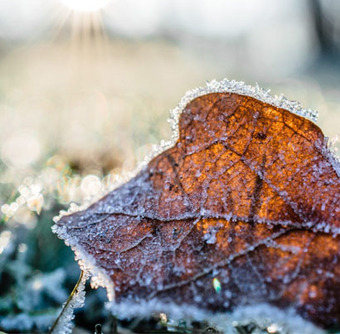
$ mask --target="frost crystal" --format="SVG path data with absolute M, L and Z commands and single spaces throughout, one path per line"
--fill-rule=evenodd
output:
M 228 334 L 236 334 L 235 328 L 251 324 L 255 324 L 258 329 L 262 329 L 264 331 L 254 331 L 254 333 L 270 333 L 267 328 L 277 328 L 276 334 L 326 334 L 325 331 L 306 321 L 296 314 L 294 310 L 290 309 L 284 311 L 267 304 L 260 304 L 253 306 L 244 306 L 236 308 L 232 313 L 220 313 L 214 314 L 189 305 L 163 304 L 156 300 L 151 300 L 147 302 L 133 303 L 129 302 L 117 305 L 113 303 L 108 304 L 108 309 L 115 315 L 129 318 L 133 318 L 137 314 L 143 317 L 148 318 L 152 314 L 164 314 L 163 311 L 167 309 L 166 316 L 169 324 L 176 328 L 183 319 L 199 321 L 209 321 L 209 324 L 223 333 Z
M 291 101 L 282 96 L 273 96 L 270 94 L 270 90 L 263 90 L 257 83 L 255 87 L 248 85 L 241 81 L 224 79 L 221 81 L 214 80 L 207 82 L 206 87 L 201 87 L 188 91 L 181 100 L 178 106 L 171 111 L 172 118 L 171 119 L 172 128 L 174 132 L 174 139 L 177 140 L 178 136 L 178 120 L 180 115 L 188 103 L 189 103 L 196 98 L 211 93 L 233 93 L 247 96 L 255 98 L 265 103 L 267 103 L 279 108 L 285 109 L 296 114 L 307 118 L 315 122 L 317 121 L 318 116 L 318 112 L 311 109 L 305 109 L 296 101 Z
M 75 293 L 72 297 L 71 301 L 68 303 L 66 302 L 63 306 L 63 310 L 58 322 L 54 328 L 51 334 L 71 334 L 73 327 L 72 321 L 74 318 L 74 308 L 80 308 L 84 305 L 85 297 L 85 284 L 89 276 L 88 273 L 84 273 L 77 288 Z

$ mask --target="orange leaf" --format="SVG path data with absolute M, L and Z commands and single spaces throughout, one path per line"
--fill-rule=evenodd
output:
M 113 282 L 116 306 L 144 301 L 164 305 L 186 305 L 214 312 L 229 311 L 239 305 L 267 303 L 283 308 L 293 308 L 303 317 L 325 328 L 340 323 L 340 190 L 339 164 L 326 147 L 324 136 L 319 128 L 310 121 L 287 110 L 252 97 L 226 91 L 202 95 L 187 103 L 179 119 L 179 137 L 173 146 L 152 159 L 138 175 L 85 210 L 64 216 L 56 222 L 58 234 L 76 248 L 81 257 L 85 258 L 108 280 Z

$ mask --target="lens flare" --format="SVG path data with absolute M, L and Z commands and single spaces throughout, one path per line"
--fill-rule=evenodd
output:
M 111 0 L 61 0 L 61 2 L 72 10 L 80 12 L 93 12 L 98 11 L 106 6 L 110 1 Z

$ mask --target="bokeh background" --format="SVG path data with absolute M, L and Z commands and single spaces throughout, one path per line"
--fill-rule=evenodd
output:
M 284 94 L 287 98 L 300 101 L 302 105 L 320 111 L 318 124 L 330 139 L 329 144 L 335 152 L 339 148 L 340 118 L 340 2 L 336 0 L 288 0 L 282 1 L 260 0 L 6 0 L 0 0 L 0 202 L 1 212 L 0 235 L 0 329 L 10 332 L 44 332 L 51 324 L 77 278 L 79 271 L 71 252 L 50 230 L 53 216 L 73 202 L 78 203 L 119 179 L 120 175 L 134 170 L 140 161 L 163 139 L 168 140 L 172 135 L 167 121 L 170 109 L 174 108 L 186 91 L 213 79 L 235 79 L 269 88 L 273 94 Z M 108 323 L 108 316 L 102 306 L 106 293 L 100 290 L 89 295 L 85 308 L 76 317 L 77 331 L 93 330 L 95 322 Z

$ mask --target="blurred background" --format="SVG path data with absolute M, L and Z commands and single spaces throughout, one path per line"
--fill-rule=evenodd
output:
M 121 173 L 132 171 L 161 139 L 170 140 L 169 110 L 175 107 L 186 91 L 213 79 L 234 79 L 261 86 L 278 95 L 282 93 L 289 99 L 301 102 L 303 107 L 319 110 L 319 125 L 329 139 L 334 152 L 340 147 L 337 137 L 340 131 L 340 2 L 336 0 L 288 0 L 284 1 L 260 0 L 79 0 L 0 0 L 0 202 L 1 212 L 0 237 L 0 329 L 10 332 L 44 332 L 51 324 L 77 279 L 79 272 L 72 253 L 50 230 L 53 216 L 73 202 L 80 203 L 119 178 Z M 93 329 L 96 322 L 108 323 L 108 316 L 102 306 L 106 293 L 99 290 L 89 295 L 85 307 L 76 318 L 77 328 Z

